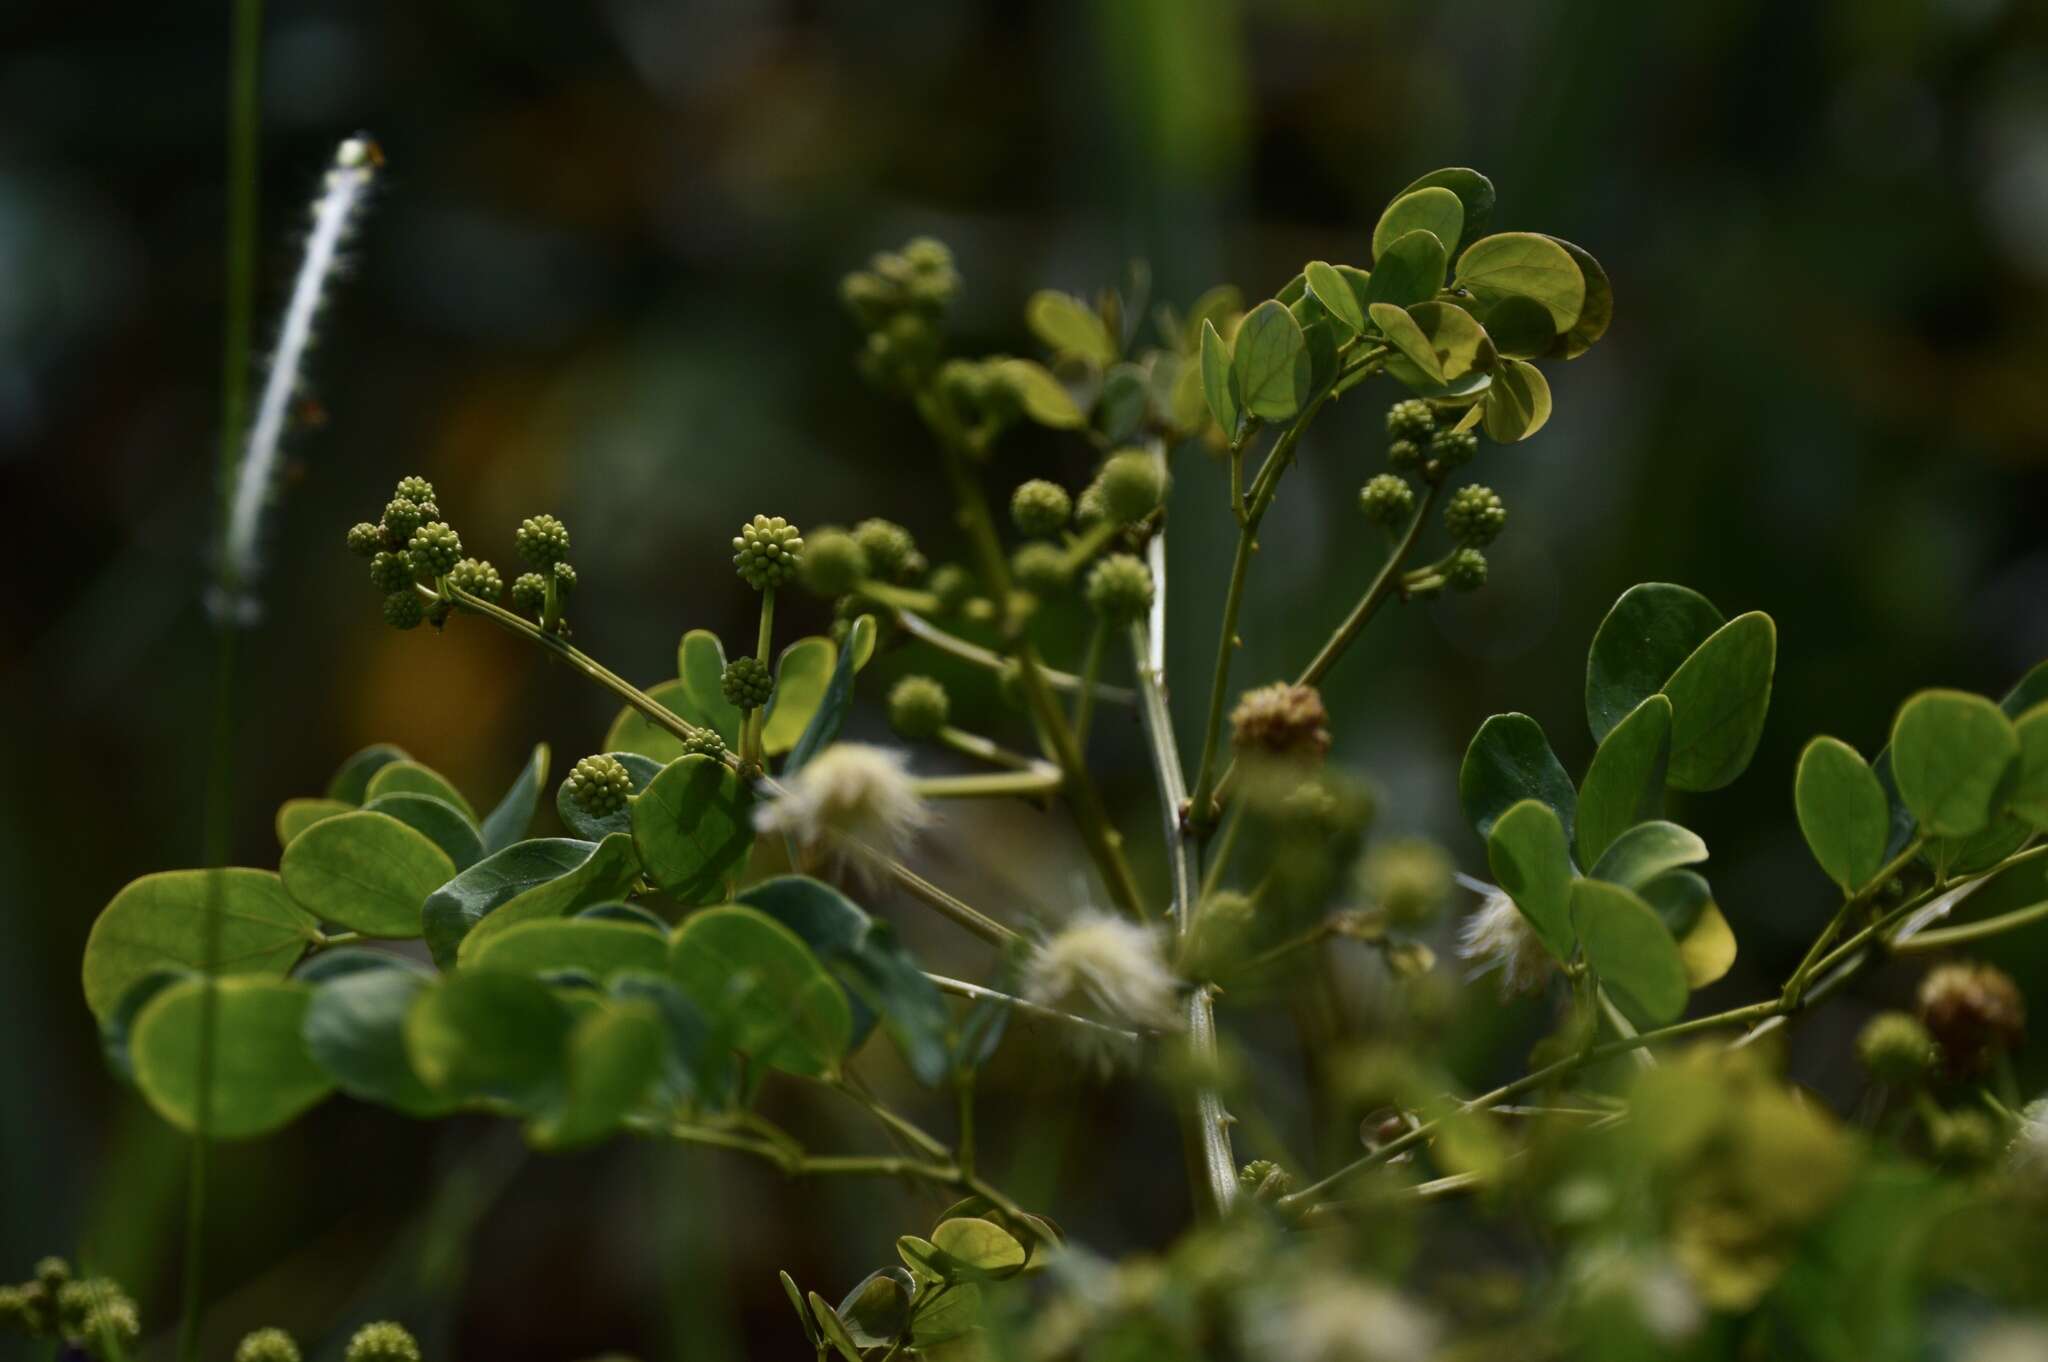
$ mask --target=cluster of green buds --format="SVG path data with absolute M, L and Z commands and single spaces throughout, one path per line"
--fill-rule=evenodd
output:
M 78 1278 L 64 1259 L 52 1256 L 38 1262 L 29 1281 L 0 1287 L 0 1328 L 65 1343 L 77 1354 L 101 1358 L 120 1358 L 140 1335 L 140 1325 L 135 1303 L 116 1282 L 104 1277 Z
M 583 757 L 576 763 L 566 781 L 567 793 L 577 806 L 594 818 L 603 818 L 624 808 L 634 791 L 631 774 L 621 762 L 606 753 Z
M 849 273 L 841 282 L 841 297 L 867 337 L 858 361 L 865 376 L 883 387 L 913 389 L 936 364 L 941 349 L 943 317 L 958 293 L 961 282 L 948 247 L 932 238 L 919 237 L 905 244 L 900 251 L 877 253 L 865 269 Z
M 536 617 L 544 630 L 566 636 L 570 631 L 564 614 L 566 601 L 577 585 L 576 569 L 566 560 L 572 543 L 565 525 L 554 515 L 544 513 L 525 518 L 515 530 L 515 552 L 532 570 L 520 575 L 512 584 L 511 593 L 515 607 Z
M 877 516 L 860 522 L 849 530 L 830 525 L 802 538 L 798 575 L 805 586 L 818 595 L 829 597 L 857 596 L 865 586 L 912 586 L 927 574 L 929 565 L 908 528 Z
M 343 1355 L 345 1362 L 421 1362 L 422 1352 L 414 1336 L 400 1324 L 390 1321 L 378 1321 L 363 1325 L 352 1335 Z M 253 1331 L 242 1338 L 234 1354 L 234 1362 L 301 1362 L 301 1350 L 291 1335 L 282 1329 L 267 1327 Z
M 350 551 L 369 560 L 371 584 L 383 595 L 383 614 L 386 622 L 399 629 L 412 629 L 428 618 L 438 625 L 446 616 L 445 603 L 430 602 L 418 588 L 442 593 L 442 582 L 464 563 L 486 571 L 489 565 L 463 559 L 460 535 L 443 519 L 433 486 L 423 477 L 408 476 L 399 480 L 377 523 L 359 522 L 350 528 L 345 539 Z
M 1393 471 L 1373 475 L 1360 489 L 1359 506 L 1366 518 L 1398 535 L 1411 525 L 1419 498 L 1410 477 L 1419 477 L 1431 487 L 1439 486 L 1452 471 L 1472 461 L 1478 450 L 1478 434 L 1460 426 L 1440 427 L 1436 410 L 1426 400 L 1410 398 L 1392 404 L 1385 423 L 1390 440 L 1387 460 Z M 1488 565 L 1483 550 L 1504 530 L 1508 513 L 1500 496 L 1491 488 L 1475 482 L 1456 489 L 1444 504 L 1443 522 L 1454 547 L 1436 563 L 1409 571 L 1402 578 L 1402 590 L 1410 597 L 1428 598 L 1447 586 L 1456 591 L 1474 591 L 1487 581 Z

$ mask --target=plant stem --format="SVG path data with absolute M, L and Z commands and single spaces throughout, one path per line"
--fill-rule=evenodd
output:
M 1047 764 L 1034 764 L 1034 768 L 1002 772 L 920 777 L 914 782 L 918 795 L 928 799 L 1018 797 L 1048 796 L 1058 792 L 1065 782 L 1058 769 Z
M 1077 701 L 1073 728 L 1077 746 L 1085 753 L 1095 695 L 1095 687 L 1099 677 L 1104 648 L 1109 626 L 1106 619 L 1098 617 L 1091 632 L 1084 659 L 1083 684 Z
M 1890 943 L 1890 949 L 1896 952 L 1916 952 L 1937 950 L 1994 936 L 2048 917 L 2048 899 L 1982 921 L 1922 932 L 1906 939 Z
M 911 635 L 960 660 L 999 673 L 1005 669 L 1006 661 L 1001 654 L 958 637 L 909 609 L 898 608 L 895 613 L 898 624 Z M 1074 674 L 1041 666 L 1041 672 L 1049 686 L 1061 691 L 1078 692 L 1083 688 L 1082 678 Z M 1136 692 L 1125 687 L 1099 683 L 1092 689 L 1101 702 L 1128 705 L 1136 704 Z
M 993 1000 L 1002 1001 L 1024 1015 L 1089 1029 L 1104 1033 L 1128 1044 L 1137 1045 L 1142 1039 L 1139 1033 L 1079 1015 L 1065 1012 L 978 984 L 927 972 L 926 978 L 942 992 L 973 1000 Z
M 1787 996 L 1795 999 L 1841 928 L 1858 908 L 1864 905 L 1895 875 L 1908 866 L 1922 848 L 1925 839 L 1916 836 L 1903 849 L 1898 856 L 1884 866 L 1863 886 L 1847 897 L 1802 959 L 1785 986 Z
M 1017 771 L 1031 771 L 1043 768 L 1057 776 L 1057 768 L 1048 763 L 1013 752 L 985 737 L 947 724 L 935 736 L 940 743 L 953 750 L 996 766 Z

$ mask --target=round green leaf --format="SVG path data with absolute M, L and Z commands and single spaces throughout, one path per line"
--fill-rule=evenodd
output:
M 1952 690 L 1928 690 L 1909 698 L 1894 723 L 1890 747 L 1892 771 L 1902 797 L 1925 834 L 1938 837 L 1966 837 L 1985 827 L 2001 806 L 2010 774 L 2018 767 L 2021 745 L 2014 723 L 1987 698 Z
M 374 744 L 359 751 L 346 760 L 330 781 L 326 794 L 327 798 L 358 807 L 366 800 L 368 783 L 374 774 L 385 765 L 411 758 L 403 749 L 391 744 Z
M 526 838 L 547 782 L 551 753 L 547 743 L 539 743 L 533 749 L 528 760 L 501 800 L 484 819 L 480 829 L 483 854 L 493 853 Z
M 1497 358 L 1492 342 L 1485 331 L 1464 308 L 1441 302 L 1428 301 L 1409 306 L 1407 313 L 1425 340 L 1435 361 L 1431 376 L 1441 375 L 1439 381 L 1454 382 L 1475 371 L 1495 369 Z M 1391 363 L 1389 373 L 1396 372 Z
M 2015 720 L 2015 731 L 2020 743 L 2019 774 L 2006 801 L 2011 813 L 2037 829 L 2048 830 L 2048 701 L 2029 708 Z
M 1085 425 L 1085 416 L 1069 392 L 1050 371 L 1035 362 L 1024 359 L 1010 359 L 997 363 L 997 371 L 1003 381 L 1016 395 L 1026 415 L 1038 424 L 1055 429 L 1076 429 Z
M 130 984 L 99 1024 L 103 1055 L 113 1073 L 124 1082 L 132 1085 L 136 1082 L 130 1045 L 135 1020 L 145 1006 L 164 990 L 198 976 L 187 970 L 167 966 L 152 971 Z
M 1687 973 L 1676 942 L 1653 910 L 1635 892 L 1616 884 L 1581 878 L 1571 889 L 1572 915 L 1588 964 L 1619 1009 L 1639 1026 L 1659 1026 L 1678 1018 L 1690 996 Z
M 1372 237 L 1372 249 L 1375 260 L 1395 241 L 1412 231 L 1427 230 L 1439 241 L 1446 252 L 1454 249 L 1463 232 L 1464 208 L 1457 194 L 1446 188 L 1431 186 L 1403 193 L 1391 202 L 1376 225 Z
M 631 890 L 641 871 L 631 838 L 627 833 L 614 833 L 602 839 L 584 860 L 562 875 L 535 883 L 493 907 L 463 935 L 457 949 L 457 962 L 467 965 L 493 940 L 523 923 L 567 917 L 585 908 L 615 900 Z
M 1775 662 L 1776 627 L 1768 615 L 1753 611 L 1728 622 L 1702 643 L 1661 688 L 1674 707 L 1668 781 L 1673 788 L 1693 792 L 1711 791 L 1729 784 L 1747 767 L 1761 736 L 1768 710 Z
M 744 867 L 754 839 L 748 797 L 732 770 L 711 757 L 688 754 L 670 763 L 631 803 L 632 837 L 647 875 L 667 893 L 686 904 L 712 903 L 727 896 Z
M 1243 408 L 1251 415 L 1270 422 L 1286 421 L 1297 413 L 1309 394 L 1311 367 L 1306 341 L 1299 325 L 1286 305 L 1271 299 L 1251 311 L 1241 323 L 1233 341 L 1233 372 Z
M 1684 587 L 1666 583 L 1644 583 L 1630 588 L 1615 602 L 1597 631 L 1587 657 L 1586 712 L 1594 738 L 1601 741 L 1648 697 L 1661 691 L 1666 681 L 1725 620 L 1719 611 L 1702 596 Z
M 382 1104 L 415 1116 L 434 1116 L 450 1110 L 451 1102 L 427 1088 L 412 1067 L 404 1040 L 406 1017 L 417 996 L 434 985 L 432 976 L 401 967 L 363 969 L 327 980 L 314 989 L 300 1029 L 307 1052 L 342 1091 L 357 1099 Z
M 837 646 L 827 637 L 805 637 L 783 649 L 778 660 L 775 685 L 766 712 L 762 736 L 765 753 L 777 756 L 792 749 L 823 703 L 837 657 Z
M 1569 959 L 1577 943 L 1571 917 L 1570 892 L 1574 871 L 1562 824 L 1552 807 L 1536 799 L 1525 799 L 1511 806 L 1494 821 L 1487 836 L 1488 862 L 1497 884 L 1508 894 L 1549 952 L 1560 961 Z
M 1428 337 L 1406 309 L 1392 304 L 1375 302 L 1370 307 L 1370 318 L 1407 366 L 1406 371 L 1394 369 L 1395 361 L 1389 360 L 1389 371 L 1399 378 L 1405 373 L 1422 382 L 1441 384 L 1446 381 L 1441 359 Z
M 574 835 L 585 840 L 598 841 L 615 832 L 630 832 L 630 805 L 625 805 L 602 816 L 592 816 L 570 795 L 567 778 L 557 786 L 556 803 L 557 814 Z M 665 763 L 629 751 L 615 751 L 607 754 L 627 769 L 631 783 L 631 793 L 638 794 L 658 775 Z
M 444 969 L 453 967 L 463 938 L 486 916 L 525 892 L 571 873 L 590 859 L 600 845 L 585 840 L 551 838 L 522 841 L 469 867 L 432 893 L 421 908 L 422 933 L 436 962 Z M 597 895 L 590 904 L 618 897 L 620 891 Z
M 206 971 L 208 922 L 217 921 L 217 950 L 213 960 L 218 974 L 283 976 L 317 934 L 317 921 L 292 899 L 275 873 L 245 867 L 216 870 L 181 870 L 146 875 L 126 885 L 102 911 L 89 933 L 82 961 L 82 983 L 87 1004 L 102 1021 L 131 984 L 160 968 Z
M 1649 696 L 1604 738 L 1590 763 L 1579 792 L 1577 811 L 1577 848 L 1582 863 L 1593 864 L 1621 832 L 1660 813 L 1668 765 L 1672 712 L 1669 701 L 1661 693 Z
M 1585 352 L 1604 335 L 1612 320 L 1613 302 L 1611 283 L 1604 269 L 1588 251 L 1560 238 L 1551 237 L 1572 259 L 1579 268 L 1585 283 L 1585 300 L 1578 318 L 1566 332 L 1556 338 L 1551 352 L 1566 359 L 1572 359 Z
M 1726 919 L 1715 904 L 1708 902 L 1704 906 L 1691 930 L 1678 940 L 1678 948 L 1690 989 L 1697 990 L 1715 982 L 1725 975 L 1737 958 L 1737 941 Z
M 1446 188 L 1458 196 L 1463 209 L 1463 227 L 1460 241 L 1448 241 L 1444 245 L 1453 250 L 1483 229 L 1490 218 L 1496 202 L 1495 190 L 1489 179 L 1481 173 L 1466 167 L 1445 167 L 1420 177 L 1403 190 L 1403 194 L 1429 187 Z
M 608 1005 L 582 1018 L 570 1035 L 567 1048 L 565 1085 L 559 1102 L 528 1125 L 528 1137 L 539 1147 L 558 1150 L 591 1143 L 615 1131 L 621 1120 L 646 1100 L 662 1073 L 667 1041 L 655 1008 L 639 1002 Z
M 1666 873 L 1707 859 L 1708 851 L 1704 842 L 1691 831 L 1669 821 L 1651 820 L 1628 829 L 1613 841 L 1590 872 L 1591 878 L 1620 885 L 1638 892 L 1648 882 Z
M 667 939 L 638 925 L 587 918 L 550 918 L 521 921 L 484 939 L 463 952 L 462 966 L 539 976 L 557 970 L 578 970 L 603 983 L 620 970 L 662 971 L 667 958 Z
M 1382 303 L 1403 308 L 1432 299 L 1443 287 L 1447 262 L 1447 247 L 1432 233 L 1425 230 L 1410 231 L 1391 242 L 1378 256 L 1367 282 L 1365 302 Z
M 1364 304 L 1359 294 L 1354 291 L 1351 284 L 1334 266 L 1322 261 L 1314 261 L 1305 266 L 1304 273 L 1308 290 L 1330 315 L 1352 335 L 1360 334 L 1365 328 Z
M 1832 737 L 1815 737 L 1800 754 L 1795 780 L 1795 806 L 1799 824 L 1811 851 L 1824 872 L 1848 894 L 1868 883 L 1884 865 L 1889 823 L 1886 796 L 1874 772 L 1855 749 Z
M 1586 287 L 1584 276 L 1570 254 L 1554 240 L 1538 234 L 1515 232 L 1487 236 L 1473 243 L 1458 259 L 1454 282 L 1487 304 L 1509 293 L 1529 297 L 1544 305 L 1551 314 L 1554 332 L 1567 332 L 1577 321 L 1585 305 Z
M 358 811 L 319 822 L 285 848 L 279 871 L 286 889 L 298 903 L 318 918 L 375 938 L 409 938 L 421 935 L 421 907 L 429 895 L 457 874 L 451 857 L 423 834 L 383 812 Z
M 1513 358 L 1532 359 L 1548 353 L 1559 343 L 1560 337 L 1553 331 L 1550 313 L 1542 304 L 1518 294 L 1508 294 L 1488 302 L 1472 301 L 1477 320 L 1482 324 L 1499 354 Z
M 953 1276 L 972 1275 L 998 1279 L 1014 1275 L 1023 1268 L 1028 1256 L 1022 1244 L 1006 1230 L 991 1221 L 976 1217 L 960 1217 L 943 1221 L 932 1231 L 931 1244 L 953 1269 Z
M 404 1020 L 406 1053 L 415 1072 L 435 1093 L 459 1101 L 484 1100 L 503 1102 L 525 1111 L 543 1109 L 558 1096 L 563 1082 L 566 1044 L 574 1023 L 570 1010 L 548 987 L 527 976 L 469 969 L 452 974 L 417 997 Z
M 1240 413 L 1230 349 L 1211 320 L 1204 319 L 1200 335 L 1200 366 L 1203 391 L 1210 413 L 1227 439 L 1235 439 Z
M 876 1270 L 854 1287 L 836 1308 L 857 1348 L 886 1347 L 894 1343 L 909 1326 L 911 1295 L 916 1283 L 910 1273 L 898 1266 Z
M 1464 814 L 1479 836 L 1486 839 L 1496 818 L 1523 799 L 1535 799 L 1551 807 L 1569 837 L 1575 818 L 1576 796 L 1571 781 L 1554 755 L 1540 726 L 1526 714 L 1510 713 L 1490 717 L 1477 731 L 1465 754 L 1459 775 L 1459 795 Z
M 602 750 L 614 754 L 625 752 L 643 756 L 659 764 L 666 764 L 685 753 L 681 740 L 667 729 L 659 726 L 634 708 L 626 707 L 619 711 L 608 728 L 601 745 Z M 718 728 L 717 724 L 707 722 L 704 712 L 694 704 L 687 681 L 671 680 L 645 689 L 650 699 L 689 722 L 702 727 Z M 727 738 L 728 747 L 736 747 L 736 738 Z
M 388 794 L 405 793 L 423 794 L 442 799 L 457 808 L 474 824 L 478 819 L 470 804 L 445 777 L 416 761 L 404 760 L 392 762 L 379 768 L 371 778 L 366 789 L 366 802 Z
M 206 1107 L 207 1134 L 216 1139 L 248 1138 L 280 1128 L 325 1097 L 333 1087 L 327 1075 L 311 1058 L 300 1035 L 312 991 L 296 983 L 266 979 L 226 978 L 215 981 L 214 1032 Z M 137 1015 L 131 1038 L 131 1055 L 138 1086 L 157 1113 L 183 1131 L 197 1130 L 201 1103 L 202 1042 L 207 1012 L 207 980 L 191 979 L 160 992 Z
M 285 847 L 298 835 L 318 821 L 351 811 L 356 805 L 349 802 L 324 798 L 294 798 L 284 802 L 276 812 L 274 824 L 280 847 Z
M 1117 347 L 1100 315 L 1080 299 L 1054 290 L 1042 290 L 1030 296 L 1025 309 L 1026 322 L 1032 331 L 1046 346 L 1057 354 L 1086 362 L 1101 369 L 1117 359 Z
M 796 934 L 755 909 L 723 905 L 691 915 L 674 934 L 669 953 L 668 970 L 684 993 L 729 1034 L 734 1048 L 771 1067 L 809 1076 L 836 1069 L 851 1040 L 851 1016 L 843 992 Z
M 1487 391 L 1484 406 L 1484 427 L 1489 437 L 1499 443 L 1513 443 L 1533 436 L 1548 422 L 1552 409 L 1552 398 L 1547 381 L 1536 367 L 1520 359 L 1506 359 L 1493 372 L 1494 382 Z
M 688 696 L 688 705 L 676 711 L 689 722 L 716 729 L 731 751 L 740 746 L 740 710 L 722 694 L 722 675 L 727 660 L 721 640 L 709 630 L 693 629 L 684 635 L 678 646 L 678 675 Z M 679 743 L 674 753 L 665 756 L 652 752 L 644 753 L 665 762 L 682 753 Z
M 623 972 L 614 976 L 608 990 L 614 998 L 651 1007 L 662 1025 L 666 1036 L 662 1085 L 671 1102 L 693 1102 L 707 1110 L 722 1110 L 732 1101 L 735 1060 L 731 1051 L 721 1042 L 702 1010 L 676 987 L 664 965 L 660 973 Z
M 428 838 L 448 856 L 458 871 L 473 865 L 484 854 L 482 840 L 478 830 L 456 807 L 437 797 L 410 793 L 381 795 L 364 806 L 364 811 L 382 814 L 394 818 Z

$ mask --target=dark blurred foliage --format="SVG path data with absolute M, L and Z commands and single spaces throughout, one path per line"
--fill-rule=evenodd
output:
M 396 740 L 488 800 L 541 738 L 565 765 L 594 746 L 612 709 L 603 696 L 483 626 L 392 636 L 340 539 L 406 471 L 429 475 L 474 548 L 505 561 L 518 517 L 553 508 L 578 535 L 579 641 L 637 680 L 665 678 L 685 626 L 747 636 L 753 603 L 726 565 L 731 527 L 758 509 L 810 524 L 882 513 L 911 525 L 936 560 L 956 551 L 920 429 L 856 379 L 834 282 L 871 251 L 929 231 L 960 253 L 962 348 L 1026 350 L 1020 305 L 1041 284 L 1089 293 L 1143 257 L 1167 301 L 1227 279 L 1262 297 L 1311 257 L 1358 261 L 1381 204 L 1424 169 L 1471 163 L 1500 186 L 1499 226 L 1549 229 L 1594 249 L 1616 282 L 1618 318 L 1605 345 L 1553 375 L 1558 416 L 1536 441 L 1483 457 L 1513 516 L 1484 594 L 1388 619 L 1332 680 L 1340 758 L 1374 774 L 1389 826 L 1437 834 L 1475 871 L 1484 859 L 1455 819 L 1455 758 L 1486 713 L 1527 710 L 1575 770 L 1590 752 L 1579 696 L 1585 644 L 1609 602 L 1632 581 L 1668 578 L 1778 619 L 1782 643 L 1771 727 L 1750 772 L 1725 794 L 1687 802 L 1744 957 L 1708 1001 L 1761 996 L 1830 909 L 1790 815 L 1791 762 L 1818 730 L 1874 750 L 1903 694 L 1936 683 L 1999 693 L 2048 647 L 2048 11 L 2009 0 L 1684 0 L 1673 4 L 1139 0 L 1068 3 L 614 0 L 595 6 L 281 3 L 266 15 L 260 290 L 266 317 L 280 303 L 309 194 L 338 137 L 368 128 L 390 160 L 313 363 L 323 423 L 300 434 L 270 545 L 266 619 L 243 652 L 236 856 L 273 865 L 269 812 L 371 739 Z M 159 1329 L 174 1313 L 183 1146 L 103 1072 L 75 968 L 92 915 L 132 875 L 197 862 L 211 644 L 197 605 L 216 436 L 227 34 L 223 7 L 27 4 L 0 17 L 0 487 L 15 567 L 0 600 L 0 873 L 9 945 L 1 953 L 0 1264 L 69 1249 L 126 1278 Z M 442 1356 L 787 1356 L 799 1346 L 773 1268 L 837 1294 L 934 1208 L 895 1187 L 795 1187 L 713 1155 L 624 1146 L 570 1159 L 526 1157 L 481 1124 L 416 1125 L 337 1100 L 280 1138 L 220 1155 L 211 1247 L 219 1345 L 259 1321 L 322 1333 L 374 1311 L 405 1312 Z M 1083 1096 L 1026 1040 L 990 1074 L 991 1108 L 1042 1127 L 987 1151 L 1072 1230 L 1107 1250 L 1161 1242 L 1186 1211 L 1165 1101 Z M 1248 686 L 1295 670 L 1373 565 L 1351 498 L 1383 450 L 1380 387 L 1322 421 L 1264 536 L 1236 679 Z M 1174 502 L 1173 667 L 1184 724 L 1201 700 L 1231 528 L 1215 479 L 1186 453 Z M 1025 810 L 974 810 L 935 843 L 934 871 L 1022 914 L 1057 911 L 1085 890 L 1041 868 L 1065 824 Z M 1152 836 L 1153 802 L 1134 727 L 1105 721 L 1097 765 L 1135 837 Z M 1453 1059 L 1472 1082 L 1516 1069 L 1538 1018 L 1481 1011 Z M 989 484 L 1088 473 L 1079 450 L 1018 436 Z M 1794 1070 L 1825 1088 L 1860 1011 L 1802 1028 Z M 980 972 L 979 948 L 889 906 L 940 969 Z M 2048 979 L 2048 928 L 2004 948 L 2035 991 Z M 800 1099 L 788 1115 L 846 1143 L 873 1135 Z M 985 686 L 962 701 L 983 726 L 1017 730 Z M 1864 994 L 1896 998 L 1912 979 L 1896 969 Z

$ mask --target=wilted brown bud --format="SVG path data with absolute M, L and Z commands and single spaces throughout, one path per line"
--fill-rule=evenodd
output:
M 1240 752 L 1314 763 L 1321 760 L 1331 744 L 1327 710 L 1318 691 L 1310 686 L 1277 683 L 1245 692 L 1232 714 L 1233 742 Z
M 1976 1073 L 1999 1054 L 2016 1047 L 2025 1036 L 2025 999 L 2009 975 L 1992 966 L 1973 961 L 1937 966 L 1922 982 L 1918 999 L 1920 1016 L 1939 1044 L 1949 1069 L 1956 1074 Z

